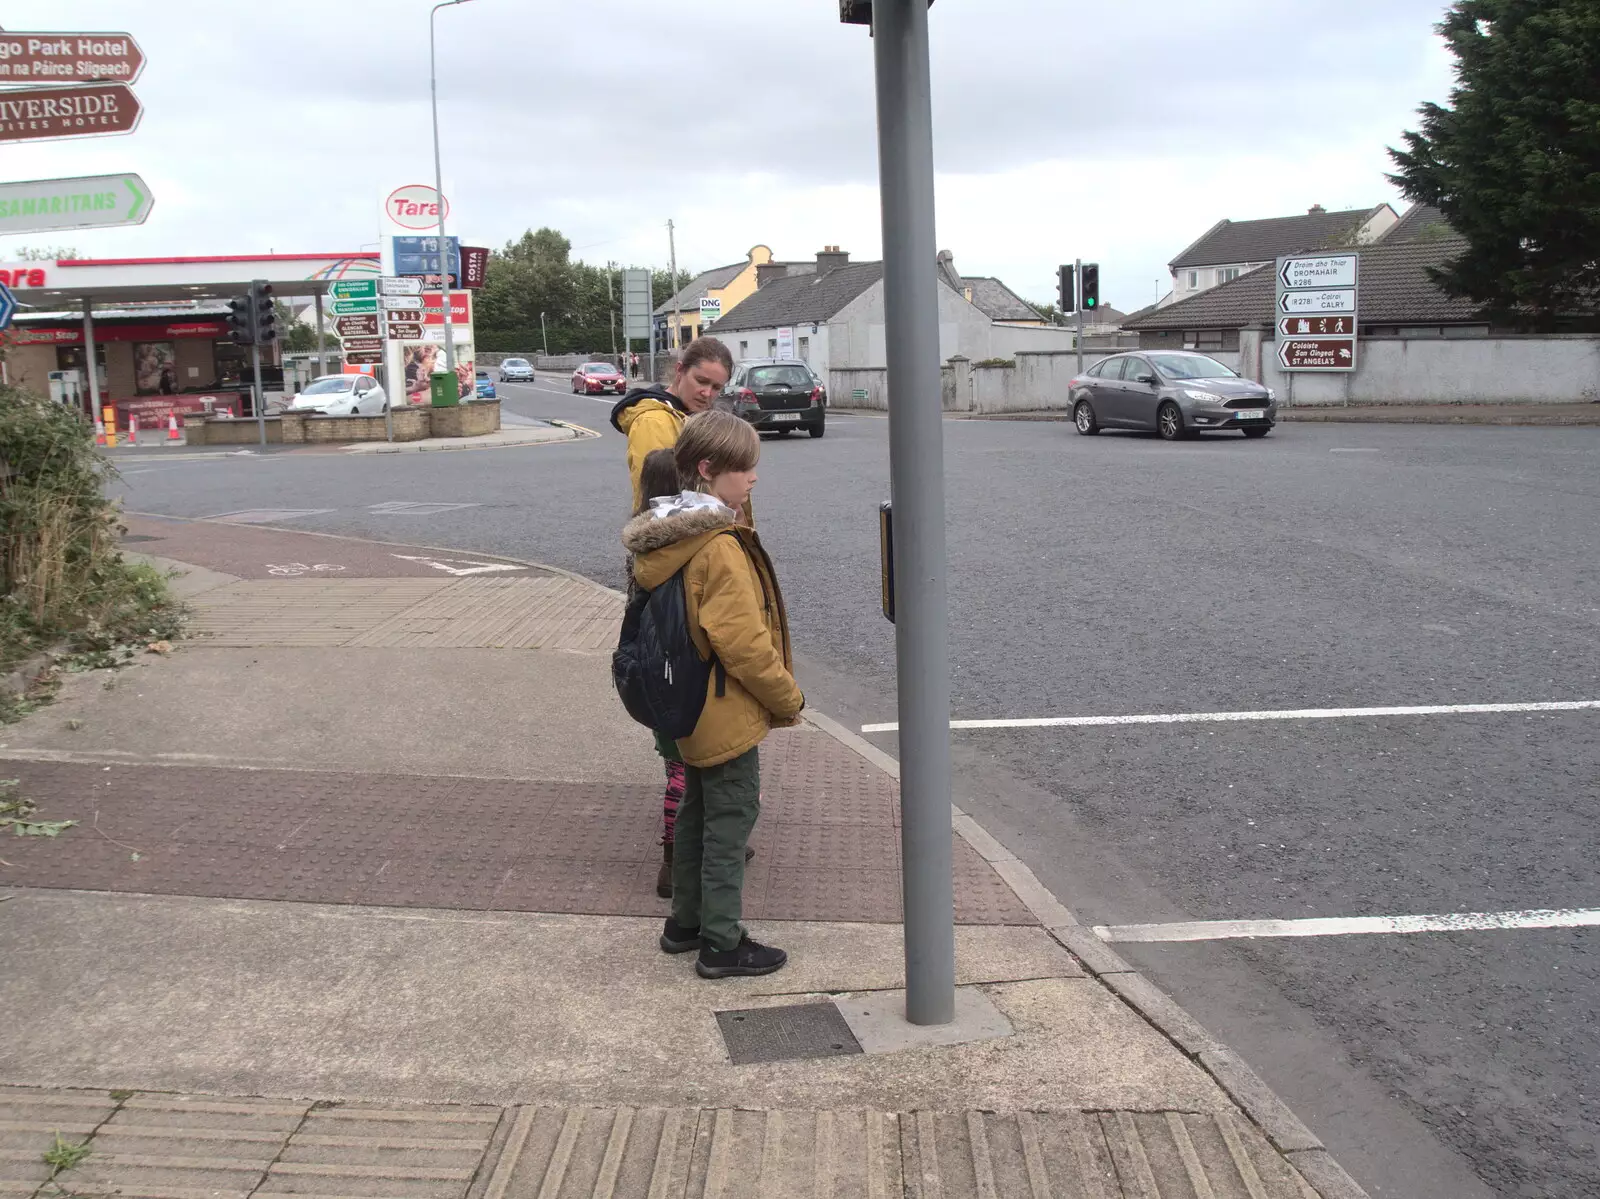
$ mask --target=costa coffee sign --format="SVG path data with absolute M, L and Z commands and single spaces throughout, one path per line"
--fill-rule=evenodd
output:
M 425 185 L 408 185 L 391 191 L 385 202 L 385 215 L 394 224 L 407 229 L 436 229 L 440 221 L 440 195 L 433 187 Z M 444 217 L 449 217 L 449 204 L 447 198 L 443 201 Z

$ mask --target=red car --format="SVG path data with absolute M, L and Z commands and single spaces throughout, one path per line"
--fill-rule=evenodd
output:
M 597 395 L 612 392 L 620 396 L 627 390 L 627 379 L 614 365 L 602 362 L 590 362 L 579 367 L 572 375 L 572 389 L 575 394 Z

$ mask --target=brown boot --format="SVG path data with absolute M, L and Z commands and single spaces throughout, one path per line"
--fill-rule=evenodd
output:
M 663 859 L 658 871 L 656 891 L 659 898 L 670 899 L 673 893 L 673 842 L 665 842 L 662 847 L 663 851 Z

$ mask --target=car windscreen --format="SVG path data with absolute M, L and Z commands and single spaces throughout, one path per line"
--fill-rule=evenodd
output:
M 814 386 L 810 373 L 802 366 L 774 366 L 758 368 L 751 371 L 747 385 L 752 388 L 762 388 L 784 386 L 794 389 L 810 389 Z
M 503 368 L 508 367 L 519 368 L 529 366 L 528 361 L 518 358 L 505 359 L 501 364 Z
M 1149 355 L 1150 359 L 1166 377 L 1177 379 L 1237 378 L 1236 372 L 1213 359 L 1199 354 L 1158 354 Z
M 353 378 L 322 378 L 314 381 L 299 393 L 310 395 L 331 394 L 349 391 L 353 385 Z
M 618 373 L 616 368 L 608 364 L 600 363 L 585 364 L 581 369 L 584 373 L 601 375 L 616 374 Z

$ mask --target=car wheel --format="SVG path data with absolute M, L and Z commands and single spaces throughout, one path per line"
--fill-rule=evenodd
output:
M 815 439 L 821 439 L 825 434 L 825 423 L 819 423 L 809 429 L 809 435 Z
M 1174 441 L 1183 439 L 1186 432 L 1181 411 L 1175 403 L 1168 401 L 1159 406 L 1157 422 L 1159 434 L 1165 440 Z
M 1080 435 L 1089 436 L 1097 434 L 1100 430 L 1096 417 L 1090 404 L 1085 400 L 1080 400 L 1074 410 L 1074 423 Z
M 1247 438 L 1258 439 L 1267 435 L 1271 430 L 1270 426 L 1262 427 L 1247 427 L 1241 430 Z

